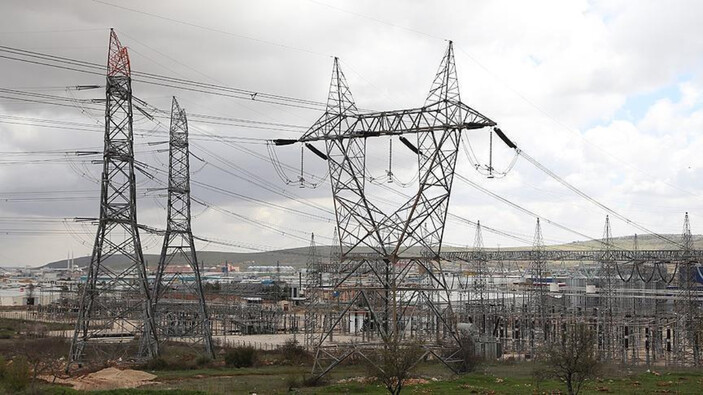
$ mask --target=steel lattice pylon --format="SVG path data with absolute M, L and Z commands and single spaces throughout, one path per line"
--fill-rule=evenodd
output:
M 322 286 L 322 277 L 323 273 L 321 260 L 317 252 L 314 235 L 312 233 L 308 257 L 306 264 L 306 282 L 305 295 L 306 303 L 304 316 L 305 346 L 309 348 L 314 345 L 315 335 L 319 330 L 322 306 L 320 304 L 320 294 Z
M 191 209 L 189 159 L 188 128 L 185 110 L 181 108 L 174 96 L 172 103 L 169 145 L 169 170 L 167 216 L 167 223 L 163 245 L 157 270 L 153 296 L 154 314 L 160 340 L 174 339 L 202 345 L 206 354 L 211 358 L 215 358 L 211 334 L 211 324 L 206 305 L 200 274 L 201 268 L 198 262 L 191 226 Z M 167 272 L 169 265 L 175 269 Z
M 675 333 L 677 354 L 682 365 L 688 360 L 692 360 L 694 366 L 699 366 L 701 362 L 700 350 L 703 333 L 703 323 L 701 319 L 702 311 L 700 302 L 698 301 L 699 285 L 696 278 L 699 271 L 697 267 L 698 262 L 693 256 L 694 247 L 688 212 L 686 212 L 684 221 L 681 244 L 684 255 L 678 266 L 677 282 L 679 294 L 675 300 L 674 308 L 677 318 L 677 325 Z
M 450 290 L 441 267 L 439 256 L 460 139 L 462 131 L 494 126 L 494 122 L 464 104 L 460 100 L 452 43 L 450 42 L 423 107 L 377 113 L 359 114 L 338 62 L 335 58 L 326 112 L 298 141 L 310 146 L 313 142 L 324 141 L 329 169 L 339 235 L 340 261 L 334 281 L 321 287 L 333 291 L 338 303 L 328 302 L 332 323 L 315 337 L 315 360 L 313 372 L 321 377 L 352 354 L 364 355 L 368 350 L 384 346 L 391 339 L 411 337 L 424 343 L 426 354 L 432 354 L 451 368 L 457 360 L 459 340 L 456 333 L 456 322 L 450 301 Z M 392 213 L 385 213 L 374 204 L 365 191 L 365 162 L 367 138 L 399 135 L 404 144 L 417 153 L 419 172 L 419 187 L 416 194 Z M 405 138 L 403 134 L 417 134 L 417 147 Z M 331 337 L 335 331 L 348 334 L 332 344 Z
M 101 338 L 127 336 L 141 337 L 138 356 L 151 357 L 159 354 L 146 271 L 137 223 L 135 174 L 134 169 L 132 93 L 130 64 L 127 49 L 120 44 L 115 32 L 111 30 L 107 67 L 105 128 L 99 223 L 86 282 L 82 289 L 79 311 L 69 357 L 69 364 L 81 361 L 85 355 L 86 346 L 99 344 Z M 108 348 L 112 350 L 105 358 L 118 358 L 126 356 L 129 351 L 128 342 Z M 105 265 L 109 261 L 118 257 L 126 258 L 126 264 L 121 266 Z M 92 347 L 97 352 L 105 352 L 107 347 Z
M 548 341 L 549 331 L 549 323 L 547 317 L 549 299 L 545 288 L 547 273 L 547 266 L 543 257 L 545 249 L 541 227 L 540 220 L 538 217 L 536 223 L 533 241 L 533 259 L 530 263 L 530 268 L 532 279 L 532 291 L 530 296 L 535 298 L 531 301 L 536 308 L 534 312 L 536 313 L 532 318 L 533 323 L 532 325 L 533 335 L 538 326 L 533 322 L 538 320 L 542 331 L 543 339 Z M 535 350 L 531 350 L 534 355 Z
M 618 313 L 618 308 L 616 296 L 618 277 L 617 279 L 616 261 L 613 256 L 614 247 L 612 241 L 612 233 L 610 223 L 609 216 L 606 217 L 603 234 L 603 239 L 604 251 L 599 261 L 600 264 L 598 272 L 598 284 L 601 297 L 599 301 L 599 326 L 598 331 L 599 343 L 599 347 L 603 352 L 605 360 L 611 360 L 615 354 L 616 344 L 617 340 L 614 331 L 614 319 Z

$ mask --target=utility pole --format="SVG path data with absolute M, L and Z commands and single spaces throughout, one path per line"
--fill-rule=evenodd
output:
M 104 351 L 100 341 L 106 335 L 131 336 L 140 337 L 139 357 L 155 357 L 158 353 L 158 345 L 144 258 L 138 230 L 136 203 L 136 188 L 134 166 L 132 95 L 130 63 L 127 48 L 122 46 L 115 32 L 111 29 L 107 66 L 104 146 L 100 204 L 100 218 L 86 281 L 82 288 L 77 321 L 70 351 L 68 369 L 74 363 L 82 361 L 87 346 L 91 345 L 100 351 Z M 117 352 L 109 359 L 126 357 L 129 345 L 125 342 L 116 347 L 111 345 Z M 117 263 L 120 257 L 126 266 L 107 265 L 111 261 Z
M 204 351 L 211 359 L 215 357 L 211 334 L 211 324 L 206 303 L 201 277 L 202 263 L 198 262 L 191 224 L 191 210 L 188 129 L 186 113 L 179 105 L 174 96 L 172 103 L 169 145 L 169 170 L 167 216 L 167 223 L 163 245 L 157 270 L 153 300 L 155 318 L 162 342 L 172 337 L 186 340 L 204 347 Z M 170 265 L 183 264 L 187 264 L 189 270 L 166 273 L 166 268 Z

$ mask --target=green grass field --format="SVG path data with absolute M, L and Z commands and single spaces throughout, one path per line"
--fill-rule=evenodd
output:
M 356 366 L 344 366 L 334 371 L 324 385 L 313 387 L 302 387 L 302 380 L 309 371 L 306 367 L 271 366 L 256 368 L 234 369 L 210 369 L 156 372 L 158 382 L 143 389 L 208 393 L 277 394 L 293 393 L 308 394 L 382 394 L 386 392 L 381 384 L 353 381 L 366 376 L 365 368 Z M 407 386 L 403 392 L 410 394 L 463 394 L 467 393 L 490 394 L 525 394 L 565 392 L 565 386 L 555 380 L 536 382 L 531 373 L 534 365 L 527 363 L 517 364 L 494 364 L 482 366 L 478 371 L 467 375 L 457 376 L 451 375 L 439 365 L 424 365 L 415 373 L 422 383 Z M 588 394 L 602 393 L 627 394 L 659 393 L 698 394 L 703 393 L 703 370 L 664 371 L 648 374 L 644 368 L 632 369 L 613 367 L 605 370 L 600 378 L 586 383 L 582 392 Z M 347 383 L 339 384 L 339 380 L 350 379 Z
M 90 392 L 100 394 L 233 394 L 385 394 L 385 388 L 368 377 L 368 368 L 361 364 L 340 365 L 326 376 L 324 381 L 316 386 L 308 386 L 304 384 L 310 377 L 310 359 L 294 359 L 296 355 L 279 352 L 263 352 L 258 355 L 253 368 L 227 368 L 222 357 L 214 361 L 200 360 L 191 348 L 178 345 L 170 345 L 163 348 L 162 364 L 143 364 L 141 369 L 156 375 L 155 381 L 136 389 Z M 537 381 L 532 373 L 538 365 L 533 362 L 494 362 L 480 365 L 476 371 L 465 375 L 454 375 L 444 366 L 436 362 L 425 362 L 414 371 L 412 382 L 405 386 L 403 393 L 410 394 L 545 394 L 565 393 L 565 384 L 555 380 Z M 656 393 L 687 394 L 703 394 L 703 369 L 675 369 L 656 368 L 650 373 L 646 367 L 626 367 L 614 365 L 603 368 L 599 377 L 586 383 L 581 393 L 643 394 Z M 64 386 L 44 383 L 28 389 L 24 393 L 71 394 L 83 393 Z M 11 361 L 18 339 L 2 339 L 0 343 L 0 355 L 4 355 L 6 361 Z M 60 356 L 67 355 L 68 343 L 63 342 L 57 349 Z M 42 339 L 25 339 L 27 346 Z
M 157 375 L 157 382 L 137 389 L 132 389 L 89 392 L 94 394 L 253 394 L 386 394 L 382 385 L 371 382 L 355 382 L 366 375 L 365 368 L 357 366 L 344 366 L 331 372 L 326 383 L 312 387 L 301 386 L 302 378 L 309 372 L 307 367 L 269 366 L 265 367 L 233 369 L 216 368 L 151 372 Z M 565 393 L 565 385 L 553 380 L 536 383 L 531 374 L 534 365 L 528 363 L 516 364 L 498 364 L 484 365 L 476 372 L 459 376 L 451 375 L 439 365 L 424 365 L 415 373 L 421 383 L 405 386 L 403 394 L 552 394 Z M 585 384 L 581 394 L 644 394 L 657 393 L 680 394 L 699 394 L 703 392 L 703 370 L 658 371 L 649 374 L 644 368 L 630 369 L 615 366 L 604 370 L 602 376 Z M 46 384 L 39 387 L 40 393 L 53 394 L 77 394 L 84 393 L 64 387 Z M 350 382 L 339 383 L 343 378 Z

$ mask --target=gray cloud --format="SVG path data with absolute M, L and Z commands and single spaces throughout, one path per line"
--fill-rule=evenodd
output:
M 700 211 L 701 131 L 701 53 L 703 42 L 697 28 L 703 9 L 698 2 L 481 2 L 350 2 L 305 1 L 107 2 L 142 12 L 135 12 L 92 1 L 8 1 L 0 3 L 1 44 L 104 64 L 109 27 L 115 27 L 124 45 L 129 46 L 133 69 L 318 101 L 325 101 L 333 56 L 339 56 L 359 108 L 392 109 L 422 105 L 446 44 L 443 39 L 454 39 L 463 100 L 497 121 L 528 152 L 574 184 L 627 215 L 662 232 L 678 232 L 684 210 L 691 210 L 694 229 Z M 22 196 L 36 199 L 28 202 L 0 201 L 0 217 L 96 217 L 99 186 L 88 178 L 99 175 L 100 166 L 77 162 L 82 158 L 71 157 L 74 163 L 0 165 L 0 198 Z M 202 199 L 282 230 L 278 232 L 196 205 L 193 228 L 197 233 L 267 248 L 305 245 L 306 234 L 315 231 L 328 243 L 334 224 L 287 213 L 264 205 L 217 193 L 194 184 L 192 193 Z M 462 152 L 458 172 L 538 213 L 592 236 L 601 236 L 604 214 L 521 161 L 505 179 L 484 180 L 472 170 Z M 48 119 L 94 124 L 96 132 L 25 126 L 0 121 L 0 152 L 23 152 L 102 147 L 101 110 L 82 112 L 76 106 L 56 107 L 0 99 L 0 115 Z M 189 112 L 299 125 L 312 125 L 319 112 L 195 93 L 134 82 L 134 94 L 159 108 L 168 109 L 173 94 Z M 70 249 L 77 255 L 90 253 L 91 225 L 52 223 L 0 224 L 3 230 L 22 228 L 63 230 L 64 234 L 46 233 L 35 235 L 0 234 L 0 265 L 35 265 L 64 257 Z M 194 141 L 193 152 L 232 173 L 246 175 L 206 153 L 203 148 L 277 186 L 268 188 L 333 209 L 328 184 L 313 190 L 284 185 L 268 162 L 218 141 Z M 20 88 L 64 97 L 66 86 L 103 83 L 103 78 L 0 59 L 0 88 Z M 451 212 L 496 228 L 512 230 L 529 238 L 535 222 L 456 180 Z M 322 216 L 329 215 L 207 165 L 192 179 L 269 202 Z M 139 222 L 161 228 L 165 219 L 162 193 L 147 190 L 160 185 L 140 174 Z M 618 119 L 628 98 L 663 89 L 676 92 L 682 79 L 690 81 L 680 87 L 687 99 L 646 103 L 644 119 Z M 167 154 L 145 143 L 164 139 L 164 129 L 139 115 L 134 127 L 162 132 L 136 139 L 139 160 L 163 169 Z M 296 137 L 295 133 L 202 123 L 192 119 L 192 132 L 263 138 Z M 452 220 L 447 226 L 446 242 L 456 245 L 472 244 L 474 232 L 465 224 Z M 379 139 L 369 146 L 371 174 L 384 174 L 388 140 Z M 394 152 L 396 173 L 410 180 L 416 165 L 411 155 L 400 147 Z M 568 241 L 578 237 L 545 225 L 546 239 Z M 324 163 L 306 154 L 306 171 L 323 176 Z M 281 149 L 281 159 L 297 168 L 299 151 Z M 516 241 L 485 234 L 486 245 L 513 245 Z M 83 99 L 103 97 L 100 89 L 69 93 Z M 485 136 L 471 136 L 476 151 L 486 156 Z M 615 234 L 633 233 L 635 229 L 614 221 Z M 267 156 L 265 145 L 241 145 L 257 154 Z M 159 249 L 158 237 L 145 236 L 152 252 Z M 58 198 L 81 195 L 81 200 L 35 200 L 39 197 Z M 495 160 L 507 164 L 511 153 L 501 152 Z M 382 199 L 401 200 L 395 195 L 379 190 Z M 22 159 L 40 158 L 27 153 Z

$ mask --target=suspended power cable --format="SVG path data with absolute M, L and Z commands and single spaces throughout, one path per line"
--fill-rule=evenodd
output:
M 530 216 L 534 218 L 538 218 L 542 221 L 566 231 L 584 238 L 587 240 L 597 242 L 605 246 L 612 247 L 611 245 L 600 239 L 592 237 L 578 231 L 572 229 L 535 213 L 507 199 L 488 190 L 458 173 L 454 175 L 464 182 L 485 194 L 498 200 Z
M 262 178 L 258 175 L 245 169 L 229 160 L 201 146 L 200 149 L 212 156 L 221 163 L 231 167 L 237 171 L 236 173 L 228 170 L 211 162 L 208 162 L 196 156 L 195 158 L 219 170 L 236 177 L 242 179 L 268 191 L 295 201 L 302 204 L 322 211 L 328 214 L 333 214 L 332 211 L 313 202 L 308 201 L 292 194 L 289 192 L 280 191 L 277 186 Z M 164 128 L 166 126 L 155 120 L 154 120 L 159 126 Z M 148 103 L 142 101 L 144 106 L 151 107 Z
M 220 207 L 197 198 L 190 197 L 193 201 L 205 207 L 244 221 L 253 225 L 269 230 L 282 236 L 296 239 L 302 241 L 308 241 L 307 238 L 310 233 L 299 229 L 290 228 L 286 228 L 280 225 L 274 225 L 258 219 L 254 219 L 227 209 Z
M 196 185 L 203 188 L 226 196 L 235 197 L 244 200 L 260 204 L 297 215 L 303 216 L 310 219 L 320 220 L 331 223 L 334 220 L 330 217 L 326 217 L 285 206 L 252 197 L 220 187 L 196 180 L 192 179 L 191 184 Z M 146 170 L 152 171 L 163 175 L 167 175 L 167 171 L 147 164 L 141 164 Z
M 554 173 L 525 152 L 516 146 L 516 144 L 507 137 L 504 132 L 498 128 L 494 128 L 495 132 L 508 147 L 514 149 L 516 153 L 524 158 L 538 169 L 576 194 L 617 218 L 634 227 L 646 233 L 651 234 L 660 239 L 681 248 L 683 245 L 673 239 L 657 233 L 633 221 L 598 201 Z
M 628 218 L 596 200 L 571 184 L 562 178 L 558 176 L 522 150 L 516 148 L 516 152 L 537 168 L 573 192 L 610 214 L 628 224 L 644 232 L 651 234 L 660 239 L 679 247 L 682 247 L 681 243 L 670 238 L 655 232 L 633 221 Z
M 238 99 L 255 102 L 285 106 L 318 111 L 324 110 L 326 103 L 257 91 L 197 81 L 132 70 L 133 81 L 154 85 Z M 104 77 L 104 66 L 100 64 L 17 48 L 5 46 L 0 46 L 0 58 L 88 74 Z
M 286 49 L 293 50 L 324 57 L 330 57 L 328 55 L 308 49 L 293 46 L 253 37 L 241 34 L 201 25 L 190 22 L 169 17 L 162 15 L 123 6 L 99 0 L 92 0 L 93 2 L 135 13 L 187 26 L 208 31 L 253 41 Z

